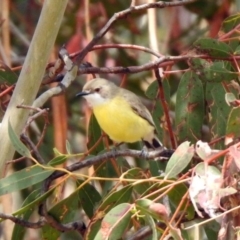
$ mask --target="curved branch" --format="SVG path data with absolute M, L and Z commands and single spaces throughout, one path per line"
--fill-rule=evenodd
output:
M 122 156 L 126 157 L 127 156 L 141 158 L 147 160 L 152 160 L 156 158 L 160 158 L 160 160 L 163 159 L 161 160 L 167 159 L 173 154 L 174 150 L 161 148 L 153 151 L 133 150 L 132 149 L 118 150 L 114 149 L 110 151 L 97 156 L 91 157 L 85 160 L 77 162 L 67 167 L 66 168 L 67 171 L 72 172 L 81 169 L 85 167 L 91 166 L 95 164 L 100 163 L 108 159 L 114 158 Z M 46 181 L 42 190 L 42 193 L 46 192 L 49 188 L 52 181 L 60 177 L 65 176 L 66 172 L 59 171 L 55 171 L 52 175 L 50 175 Z
M 195 0 L 182 0 L 184 1 L 168 2 L 163 2 L 161 1 L 153 3 L 144 4 L 136 6 L 131 5 L 129 8 L 114 14 L 101 30 L 100 30 L 87 46 L 81 51 L 76 59 L 76 64 L 79 65 L 87 54 L 93 47 L 108 31 L 115 22 L 119 19 L 125 18 L 128 15 L 134 12 L 142 10 L 146 10 L 152 8 L 160 8 L 171 7 L 180 6 L 191 3 L 197 1 Z
M 25 220 L 21 218 L 15 217 L 16 216 L 0 213 L 0 218 L 4 219 L 5 220 L 11 220 L 11 221 L 24 227 L 36 229 L 43 227 L 46 223 L 43 219 L 41 219 L 37 222 L 30 222 Z

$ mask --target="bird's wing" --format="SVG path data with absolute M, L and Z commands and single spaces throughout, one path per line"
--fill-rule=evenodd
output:
M 137 96 L 133 93 L 132 92 L 127 90 L 128 89 L 121 89 L 123 90 L 121 94 L 122 94 L 123 98 L 130 103 L 131 107 L 136 114 L 148 121 L 151 125 L 155 127 L 155 125 L 151 115 L 149 111 L 141 101 L 138 96 Z

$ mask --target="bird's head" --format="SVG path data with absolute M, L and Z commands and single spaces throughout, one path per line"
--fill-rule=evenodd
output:
M 116 94 L 119 88 L 113 83 L 112 82 L 102 78 L 96 78 L 89 81 L 83 86 L 82 92 L 79 93 L 75 96 L 83 96 L 87 101 L 90 106 L 93 107 L 103 104 L 112 99 Z

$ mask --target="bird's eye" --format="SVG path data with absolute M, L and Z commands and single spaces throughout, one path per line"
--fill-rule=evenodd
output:
M 100 88 L 96 88 L 95 91 L 95 92 L 99 92 L 100 90 Z

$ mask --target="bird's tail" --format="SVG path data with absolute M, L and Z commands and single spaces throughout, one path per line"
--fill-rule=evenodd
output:
M 148 149 L 157 149 L 161 147 L 164 147 L 162 143 L 157 136 L 156 132 L 153 132 L 153 133 L 144 138 L 143 139 L 144 144 L 145 144 Z

